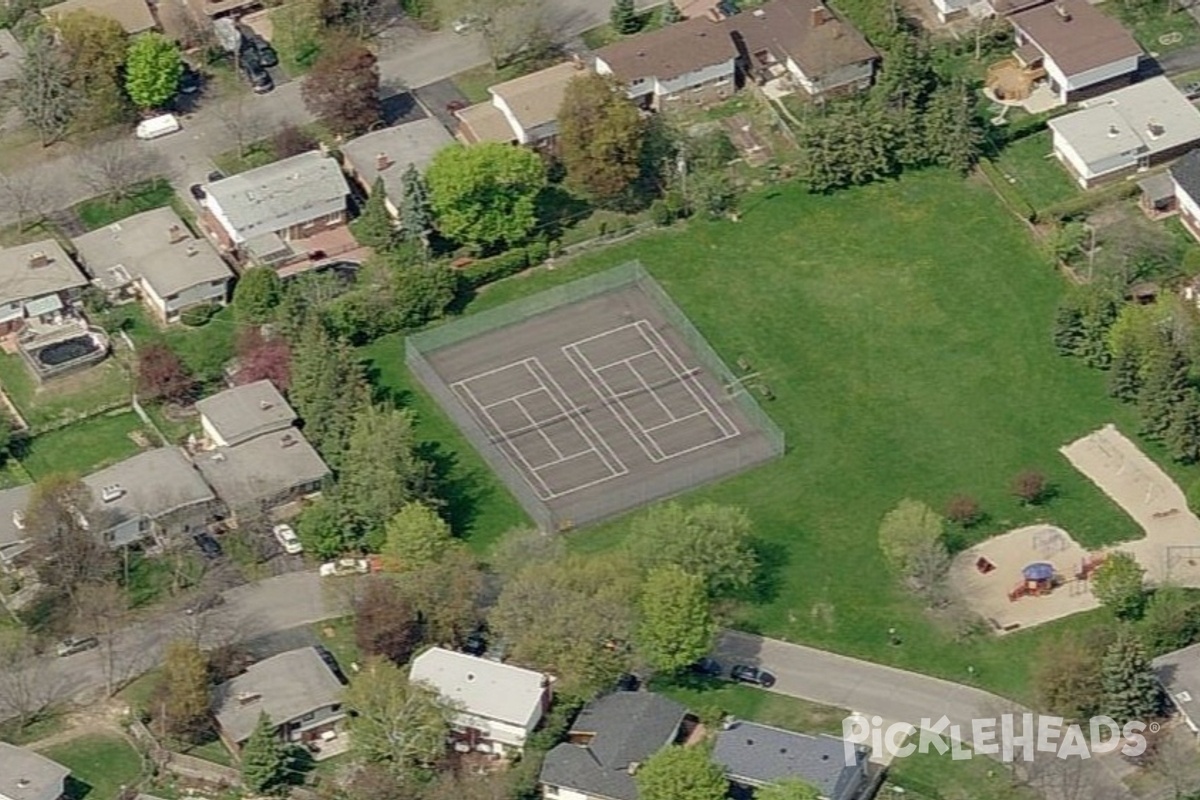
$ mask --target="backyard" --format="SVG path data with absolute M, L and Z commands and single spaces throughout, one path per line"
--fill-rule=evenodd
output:
M 128 401 L 132 388 L 127 365 L 124 361 L 127 351 L 121 352 L 119 343 L 114 342 L 115 353 L 103 362 L 55 379 L 44 385 L 39 384 L 20 355 L 0 353 L 0 385 L 29 425 L 34 431 L 93 413 L 98 409 L 104 409 Z
M 35 480 L 50 474 L 67 472 L 84 475 L 137 454 L 142 449 L 134 438 L 139 438 L 150 444 L 159 444 L 144 429 L 139 418 L 130 410 L 95 417 L 43 434 L 31 439 L 19 456 L 23 465 Z
M 123 789 L 135 784 L 142 775 L 142 759 L 136 750 L 121 736 L 114 734 L 94 734 L 81 736 L 45 749 L 43 754 L 71 770 L 71 776 L 67 782 L 65 797 L 70 800 L 118 800 Z
M 1134 4 L 1122 2 L 1107 2 L 1100 4 L 1099 8 L 1120 20 L 1133 34 L 1136 39 L 1151 55 L 1165 54 L 1200 43 L 1200 28 L 1182 3 L 1160 2 Z
M 1042 210 L 1054 204 L 1074 197 L 1080 193 L 1080 189 L 1053 155 L 1051 131 L 1045 130 L 1033 135 L 1020 139 L 1006 146 L 993 160 L 1011 186 L 1035 209 Z
M 933 622 L 886 571 L 875 539 L 880 518 L 903 497 L 914 497 L 940 509 L 956 493 L 976 496 L 989 519 L 962 539 L 962 544 L 1041 518 L 1053 520 L 1089 547 L 1137 536 L 1137 527 L 1057 453 L 1057 447 L 1111 420 L 1133 434 L 1132 415 L 1106 397 L 1103 375 L 1054 355 L 1048 332 L 1063 284 L 987 186 L 935 170 L 822 198 L 789 185 L 745 198 L 741 222 L 696 221 L 685 231 L 665 232 L 493 285 L 471 304 L 472 312 L 635 258 L 643 261 L 729 363 L 744 357 L 764 378 L 777 398 L 765 408 L 788 435 L 788 453 L 776 462 L 688 496 L 747 507 L 768 558 L 770 592 L 736 612 L 737 627 L 960 680 L 968 678 L 1014 697 L 1028 690 L 1028 653 L 1043 640 L 1090 621 L 1088 614 L 1001 639 L 980 635 L 961 641 Z M 397 337 L 369 347 L 377 382 L 419 412 L 423 439 L 434 439 L 468 479 L 471 492 L 450 502 L 470 523 L 459 529 L 479 548 L 521 517 L 513 501 L 403 369 L 403 346 Z M 1029 467 L 1045 471 L 1057 494 L 1045 507 L 1024 508 L 1008 492 L 1014 474 Z M 590 552 L 617 546 L 629 528 L 623 519 L 572 534 L 574 548 Z M 1198 471 L 1164 465 L 1188 486 Z M 889 646 L 888 629 L 897 628 L 903 645 Z

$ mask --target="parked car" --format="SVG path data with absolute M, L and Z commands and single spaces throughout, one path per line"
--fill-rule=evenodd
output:
M 206 192 L 201 184 L 192 184 L 189 188 L 190 195 L 198 202 L 203 200 L 206 196 Z
M 254 92 L 260 94 L 272 91 L 274 87 L 273 79 L 264 67 L 258 50 L 252 47 L 244 47 L 239 54 L 241 68 L 251 85 Z
M 204 532 L 193 535 L 193 541 L 204 556 L 213 561 L 222 555 L 222 549 L 218 541 L 211 534 Z
M 222 595 L 218 593 L 211 593 L 202 596 L 195 600 L 192 604 L 185 608 L 185 614 L 192 615 L 203 613 L 224 604 L 224 599 Z
M 721 664 L 714 659 L 706 657 L 700 659 L 692 664 L 689 669 L 692 673 L 703 676 L 714 677 L 718 677 L 722 675 L 723 671 Z
M 348 684 L 348 680 L 345 675 L 340 665 L 332 653 L 325 647 L 321 645 L 316 645 L 315 649 L 320 657 L 333 673 L 340 683 L 344 685 Z
M 641 681 L 639 677 L 631 673 L 622 673 L 618 678 L 616 685 L 617 690 L 622 691 L 637 691 L 641 685 Z
M 213 171 L 208 174 L 206 180 L 210 183 L 218 181 L 224 179 L 226 176 L 222 172 L 218 171 Z
M 343 558 L 322 564 L 319 569 L 319 576 L 324 577 L 337 577 L 366 574 L 371 571 L 371 564 L 367 558 Z
M 65 657 L 92 649 L 99 646 L 99 640 L 93 636 L 85 636 L 83 637 L 69 637 L 59 642 L 55 649 L 58 657 Z
M 731 668 L 730 677 L 733 681 L 768 688 L 772 687 L 776 681 L 774 675 L 755 666 L 743 665 L 736 665 Z
M 280 524 L 273 527 L 273 534 L 285 553 L 295 555 L 303 552 L 303 546 L 291 525 L 284 524 Z
M 265 68 L 269 68 L 277 66 L 279 62 L 277 51 L 262 36 L 250 29 L 243 29 L 242 49 L 251 48 L 256 51 L 260 65 Z
M 486 634 L 483 630 L 477 630 L 468 635 L 464 640 L 460 649 L 463 653 L 477 657 L 481 656 L 487 651 L 488 645 Z
M 165 114 L 141 121 L 136 127 L 135 134 L 138 139 L 147 140 L 158 138 L 181 130 L 181 124 L 178 118 L 172 114 Z
M 189 65 L 185 65 L 179 81 L 178 88 L 179 92 L 185 94 L 194 94 L 200 90 L 202 83 L 202 79 L 199 72 Z
M 456 112 L 464 109 L 467 107 L 467 103 L 458 99 L 447 102 L 445 107 L 447 111 L 452 114 Z

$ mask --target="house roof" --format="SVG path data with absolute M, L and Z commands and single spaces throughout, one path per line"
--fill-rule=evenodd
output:
M 334 159 L 317 151 L 310 151 L 214 182 L 205 187 L 208 198 L 218 205 L 225 218 L 244 240 L 267 233 L 283 230 L 295 225 L 345 210 L 349 188 L 341 169 Z
M 1079 110 L 1050 120 L 1048 124 L 1055 134 L 1065 139 L 1084 161 L 1090 164 L 1132 152 L 1142 155 L 1158 153 L 1182 147 L 1200 139 L 1200 112 L 1167 77 L 1160 76 L 1081 102 Z
M 23 47 L 9 29 L 0 29 L 0 53 L 4 54 L 0 58 L 0 82 L 19 79 L 21 63 L 24 59 L 25 52 Z
M 220 447 L 196 456 L 196 465 L 220 498 L 232 509 L 244 509 L 293 490 L 297 487 L 320 481 L 329 475 L 329 468 L 299 430 L 290 426 L 282 430 L 264 434 L 234 446 Z
M 1200 718 L 1200 643 L 1162 655 L 1152 660 L 1152 666 L 1160 682 L 1174 703 L 1185 716 L 1194 721 Z
M 1142 53 L 1142 48 L 1128 31 L 1116 19 L 1092 6 L 1087 0 L 1056 0 L 1016 11 L 1008 16 L 1012 25 L 1020 30 L 1040 48 L 1067 76 L 1076 75 Z
M 42 12 L 47 18 L 65 15 L 75 11 L 85 10 L 97 15 L 112 19 L 119 23 L 127 34 L 135 34 L 157 28 L 157 24 L 145 0 L 63 0 L 65 1 L 43 8 Z
M 258 435 L 291 427 L 297 419 L 296 413 L 270 380 L 265 379 L 228 389 L 200 400 L 195 404 L 195 408 L 228 444 L 236 444 Z
M 1137 185 L 1145 198 L 1153 202 L 1160 202 L 1169 200 L 1175 196 L 1175 185 L 1169 172 L 1156 172 L 1138 181 Z
M 824 735 L 813 736 L 748 722 L 736 721 L 718 732 L 712 755 L 713 761 L 724 767 L 731 779 L 744 785 L 756 786 L 774 783 L 786 778 L 799 778 L 816 787 L 823 797 L 841 797 L 847 784 L 856 778 L 857 764 L 869 757 L 869 748 L 854 745 L 855 765 L 847 765 L 845 740 Z
M 781 62 L 790 57 L 808 77 L 818 77 L 843 67 L 878 58 L 879 54 L 856 28 L 838 17 L 826 5 L 805 3 L 800 0 L 772 0 L 759 8 L 729 17 L 723 23 L 735 38 L 740 37 L 750 57 L 765 50 Z
M 201 475 L 177 447 L 164 447 L 146 451 L 81 478 L 94 495 L 94 510 L 101 515 L 106 529 L 143 517 L 156 518 L 186 507 L 215 500 L 215 495 Z M 117 486 L 122 491 L 110 493 L 112 500 L 104 501 L 105 490 Z
M 168 206 L 130 216 L 97 230 L 73 238 L 72 242 L 81 261 L 90 272 L 103 280 L 110 270 L 120 265 L 131 278 L 142 278 L 158 296 L 163 298 L 202 284 L 231 279 L 232 275 L 228 267 L 208 241 L 194 237 L 178 214 Z
M 508 143 L 517 139 L 517 135 L 502 112 L 490 102 L 481 102 L 456 112 L 455 116 L 459 121 L 459 131 L 468 143 L 492 142 Z
M 319 708 L 339 702 L 343 686 L 313 646 L 282 653 L 254 664 L 243 673 L 216 687 L 213 694 L 214 714 L 223 732 L 235 742 L 243 742 L 253 733 L 261 713 L 266 712 L 274 724 L 281 725 Z
M 10 561 L 29 549 L 33 543 L 26 532 L 17 525 L 16 521 L 24 516 L 32 493 L 31 485 L 23 485 L 0 491 L 0 561 Z
M 70 775 L 70 770 L 58 763 L 31 750 L 0 741 L 0 797 L 6 797 L 12 800 L 58 800 L 63 791 L 66 778 Z
M 1200 148 L 1191 151 L 1174 163 L 1169 170 L 1169 175 L 1174 184 L 1187 195 L 1195 200 L 1200 200 Z
M 0 304 L 6 304 L 35 298 L 72 288 L 86 286 L 87 280 L 56 240 L 47 239 L 31 243 L 0 249 Z M 45 263 L 39 266 L 31 266 L 31 262 L 39 253 L 47 257 Z
M 530 730 L 541 717 L 548 678 L 542 673 L 434 646 L 412 659 L 409 680 L 427 683 L 443 697 L 457 703 L 464 714 L 512 724 Z
M 555 121 L 561 108 L 567 86 L 572 79 L 587 72 L 587 67 L 580 61 L 567 61 L 527 75 L 489 87 L 489 92 L 504 103 L 526 131 Z
M 616 800 L 637 800 L 637 789 L 629 769 L 672 743 L 687 712 L 682 705 L 661 695 L 650 692 L 614 692 L 590 703 L 580 712 L 568 737 L 579 743 L 565 742 L 555 746 L 544 758 L 540 780 L 545 784 L 572 789 L 588 795 Z
M 704 16 L 669 25 L 658 30 L 635 36 L 600 48 L 595 54 L 612 72 L 616 78 L 624 82 L 651 77 L 666 80 L 730 61 L 737 56 L 737 51 L 725 23 L 716 23 Z
M 438 119 L 426 118 L 373 132 L 350 140 L 340 147 L 342 154 L 369 189 L 378 178 L 382 177 L 389 197 L 397 200 L 403 196 L 402 176 L 410 164 L 422 173 L 428 167 L 436 153 L 455 141 Z M 384 157 L 386 164 L 382 171 L 379 166 L 380 156 Z

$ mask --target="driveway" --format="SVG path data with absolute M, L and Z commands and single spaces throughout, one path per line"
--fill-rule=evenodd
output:
M 413 93 L 422 106 L 431 114 L 445 125 L 449 131 L 453 131 L 457 129 L 458 122 L 453 113 L 453 109 L 465 107 L 470 104 L 467 98 L 450 79 L 445 79 L 417 88 Z

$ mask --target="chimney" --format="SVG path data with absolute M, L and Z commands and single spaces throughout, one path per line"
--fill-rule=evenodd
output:
M 237 700 L 240 706 L 244 706 L 259 700 L 262 696 L 258 693 L 250 692 L 242 692 L 237 695 Z
M 389 168 L 393 163 L 389 158 L 385 152 L 379 152 L 376 157 L 376 169 L 381 172 Z
M 1156 139 L 1163 135 L 1165 128 L 1153 119 L 1152 119 L 1147 122 L 1146 130 L 1148 134 L 1152 139 Z
M 169 240 L 170 244 L 175 244 L 185 240 L 188 236 L 180 225 L 172 223 L 169 228 L 168 231 Z
M 1115 124 L 1109 126 L 1108 131 L 1108 138 L 1116 138 L 1119 134 L 1119 128 Z
M 811 28 L 818 28 L 828 20 L 827 10 L 824 5 L 817 5 L 811 9 Z
M 47 266 L 50 262 L 50 261 L 46 253 L 42 251 L 35 251 L 28 256 L 28 266 L 31 268 L 38 268 Z
M 293 435 L 289 433 L 284 435 L 281 439 L 281 447 L 286 448 L 294 446 L 298 441 L 292 436 Z
M 260 409 L 265 411 L 271 409 L 274 405 L 269 401 L 264 399 L 259 401 L 259 405 Z

